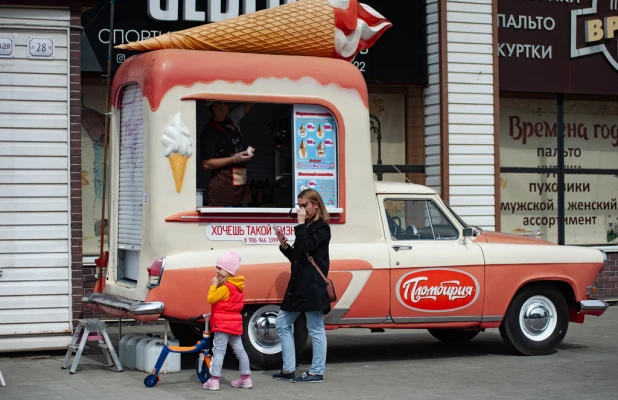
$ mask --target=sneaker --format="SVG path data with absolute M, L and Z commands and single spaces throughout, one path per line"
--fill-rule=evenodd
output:
M 279 371 L 279 372 L 273 375 L 272 377 L 273 379 L 282 380 L 288 380 L 293 381 L 295 378 L 296 380 L 295 374 L 294 372 L 288 373 L 283 373 L 283 371 Z
M 251 378 L 249 377 L 247 378 L 240 378 L 231 382 L 231 386 L 235 388 L 251 389 L 253 387 Z
M 312 375 L 307 372 L 303 373 L 301 377 L 296 378 L 291 382 L 298 383 L 322 383 L 323 381 L 323 375 Z
M 203 389 L 204 389 L 212 391 L 218 391 L 219 389 L 219 379 L 215 379 L 211 378 L 205 384 L 204 382 Z

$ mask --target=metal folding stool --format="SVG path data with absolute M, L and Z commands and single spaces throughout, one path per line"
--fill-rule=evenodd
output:
M 72 353 L 76 353 L 70 370 L 71 375 L 75 373 L 84 349 L 87 342 L 96 340 L 106 358 L 108 366 L 111 367 L 115 365 L 119 372 L 123 370 L 105 327 L 105 322 L 93 319 L 88 319 L 84 320 L 78 320 L 78 325 L 73 336 L 71 344 L 68 345 L 68 349 L 62 365 L 63 369 L 67 369 Z M 79 346 L 77 343 L 81 336 Z

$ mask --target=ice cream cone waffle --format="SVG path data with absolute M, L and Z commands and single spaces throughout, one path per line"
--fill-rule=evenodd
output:
M 189 157 L 181 155 L 177 153 L 174 153 L 168 157 L 169 161 L 172 171 L 174 179 L 176 190 L 178 194 L 182 189 L 183 182 L 187 164 Z
M 223 21 L 199 26 L 185 30 L 169 33 L 144 40 L 116 46 L 121 49 L 145 51 L 164 49 L 179 49 L 310 56 L 339 58 L 350 60 L 361 50 L 370 48 L 375 42 L 392 24 L 369 6 L 359 4 L 357 0 L 299 0 L 294 2 L 244 15 Z

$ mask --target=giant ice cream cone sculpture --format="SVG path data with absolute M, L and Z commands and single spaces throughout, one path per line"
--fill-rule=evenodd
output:
M 168 158 L 173 176 L 177 193 L 181 192 L 188 159 L 192 154 L 192 143 L 190 131 L 182 121 L 180 112 L 173 117 L 172 121 L 165 129 L 162 138 L 162 142 L 164 146 L 164 155 Z
M 252 53 L 296 55 L 339 58 L 347 60 L 353 59 L 359 51 L 370 48 L 377 40 L 392 24 L 372 8 L 355 0 L 298 0 L 298 1 L 244 15 L 223 21 L 199 26 L 185 30 L 170 33 L 140 41 L 116 46 L 121 49 L 147 51 L 163 49 L 184 49 Z

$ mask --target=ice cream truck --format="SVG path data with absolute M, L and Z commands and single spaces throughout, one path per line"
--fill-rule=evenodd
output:
M 280 368 L 281 349 L 274 322 L 290 275 L 290 264 L 279 250 L 273 225 L 279 226 L 293 244 L 297 193 L 308 187 L 321 192 L 331 216 L 330 275 L 338 295 L 324 321 L 328 330 L 344 328 L 387 329 L 427 329 L 436 339 L 450 343 L 470 340 L 485 329 L 498 328 L 506 344 L 523 355 L 550 354 L 565 337 L 570 322 L 582 323 L 586 315 L 601 316 L 609 305 L 593 298 L 595 280 L 607 256 L 597 249 L 554 245 L 536 238 L 490 232 L 468 225 L 431 188 L 409 183 L 375 182 L 372 167 L 367 88 L 362 74 L 349 61 L 327 57 L 247 53 L 170 48 L 150 51 L 127 59 L 116 73 L 111 94 L 113 103 L 110 138 L 109 251 L 104 277 L 104 289 L 85 295 L 87 305 L 109 314 L 145 322 L 166 318 L 174 335 L 184 344 L 195 344 L 201 329 L 190 322 L 190 318 L 210 311 L 206 296 L 217 258 L 226 251 L 237 251 L 242 257 L 241 270 L 246 279 L 243 341 L 254 367 Z M 252 190 L 252 202 L 246 207 L 212 206 L 208 201 L 208 171 L 203 169 L 204 127 L 208 118 L 208 103 L 215 101 L 228 103 L 232 109 L 254 104 L 239 122 L 244 147 L 254 147 L 254 158 L 247 163 L 247 183 L 263 181 L 261 192 Z M 301 317 L 295 328 L 297 350 L 304 346 L 308 332 Z

